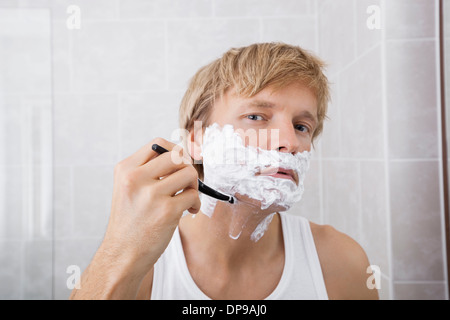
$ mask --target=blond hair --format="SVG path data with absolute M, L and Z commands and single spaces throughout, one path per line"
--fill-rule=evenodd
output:
M 323 130 L 323 123 L 326 117 L 328 102 L 330 98 L 328 79 L 322 71 L 325 66 L 324 62 L 311 53 L 299 47 L 282 43 L 259 43 L 239 48 L 233 48 L 228 51 L 220 58 L 199 69 L 189 82 L 188 88 L 181 102 L 179 113 L 179 127 L 188 131 L 193 129 L 195 121 L 202 121 L 203 126 L 207 126 L 209 115 L 216 99 L 222 97 L 228 89 L 233 88 L 238 95 L 246 97 L 252 97 L 262 90 L 269 86 L 274 89 L 281 88 L 295 82 L 301 82 L 310 88 L 315 95 L 318 103 L 317 113 L 318 123 L 312 137 L 312 143 Z M 195 165 L 201 179 L 203 177 L 203 168 L 201 164 Z

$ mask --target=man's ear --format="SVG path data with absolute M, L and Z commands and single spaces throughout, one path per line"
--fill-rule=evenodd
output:
M 194 163 L 198 164 L 203 162 L 202 161 L 202 157 L 201 155 L 202 147 L 203 127 L 200 125 L 201 126 L 194 124 L 194 129 L 193 129 L 189 132 L 188 137 L 187 145 L 189 152 L 190 156 L 194 159 Z

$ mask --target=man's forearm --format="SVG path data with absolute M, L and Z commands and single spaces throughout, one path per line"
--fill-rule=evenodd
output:
M 131 259 L 126 259 L 113 254 L 108 250 L 103 247 L 100 247 L 87 269 L 82 273 L 79 289 L 73 289 L 70 298 L 74 300 L 83 299 L 135 299 L 141 282 L 145 274 L 144 270 L 140 271 L 138 270 Z

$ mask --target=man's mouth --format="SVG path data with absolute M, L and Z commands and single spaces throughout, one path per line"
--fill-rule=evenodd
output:
M 269 167 L 259 170 L 261 171 L 255 175 L 260 175 L 271 176 L 276 178 L 289 179 L 298 184 L 298 177 L 295 171 L 291 169 L 278 168 L 274 167 Z

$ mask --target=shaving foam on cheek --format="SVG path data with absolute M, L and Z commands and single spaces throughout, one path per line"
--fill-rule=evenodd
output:
M 311 152 L 307 151 L 295 154 L 279 152 L 275 150 L 267 150 L 250 146 L 245 146 L 242 138 L 234 129 L 232 125 L 226 125 L 222 127 L 215 123 L 205 129 L 203 137 L 202 153 L 203 159 L 204 181 L 207 185 L 223 193 L 233 196 L 237 195 L 246 196 L 260 203 L 260 209 L 264 210 L 275 204 L 279 211 L 285 211 L 301 199 L 304 189 L 304 180 L 306 172 L 309 168 Z M 267 168 L 280 168 L 296 171 L 298 178 L 298 185 L 292 180 L 260 174 Z M 211 217 L 218 201 L 210 197 L 202 195 L 202 204 L 201 211 Z M 252 240 L 258 241 L 272 220 L 273 214 L 263 219 L 252 236 Z M 245 222 L 233 223 L 242 226 L 241 231 L 245 224 L 246 219 L 239 219 Z M 238 237 L 239 232 L 233 232 L 233 237 Z M 234 220 L 239 221 L 238 216 Z

